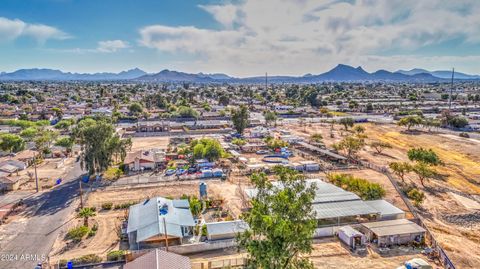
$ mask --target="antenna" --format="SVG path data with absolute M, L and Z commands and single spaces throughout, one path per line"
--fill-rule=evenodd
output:
M 452 98 L 453 89 L 454 81 L 454 73 L 455 71 L 453 67 L 452 70 L 451 86 L 449 98 L 449 110 L 451 110 Z

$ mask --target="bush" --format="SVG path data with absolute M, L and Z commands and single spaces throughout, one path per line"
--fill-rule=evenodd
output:
M 104 172 L 103 177 L 104 179 L 109 180 L 116 180 L 120 178 L 123 174 L 123 170 L 119 168 L 114 167 L 110 167 Z
M 128 202 L 124 203 L 115 205 L 114 209 L 118 210 L 119 209 L 126 209 L 133 205 L 137 203 L 138 202 Z
M 463 132 L 458 135 L 461 137 L 466 138 L 470 138 L 469 134 L 464 132 Z
M 124 260 L 124 258 L 125 252 L 122 250 L 115 250 L 107 253 L 107 260 L 109 261 L 113 261 Z
M 103 203 L 101 206 L 102 209 L 105 210 L 111 210 L 113 207 L 113 203 L 111 202 L 105 202 L 107 203 Z
M 201 231 L 201 236 L 207 236 L 208 235 L 207 230 L 207 226 L 205 225 L 203 225 Z
M 347 174 L 331 174 L 327 177 L 330 182 L 337 186 L 349 191 L 353 192 L 358 195 L 365 200 L 374 200 L 382 198 L 386 193 L 380 184 L 376 183 L 372 183 L 364 179 L 359 178 L 355 178 L 354 176 Z
M 98 263 L 102 261 L 102 260 L 98 255 L 94 254 L 88 254 L 72 260 L 73 264 L 77 265 L 78 264 L 83 264 Z
M 96 235 L 96 230 L 93 230 L 93 229 L 89 231 L 87 235 L 88 238 L 92 237 Z
M 77 242 L 82 240 L 84 236 L 88 234 L 89 232 L 89 228 L 86 226 L 79 226 L 68 231 L 67 236 L 67 238 Z
M 415 206 L 420 206 L 425 198 L 425 196 L 424 192 L 421 191 L 416 188 L 409 188 L 411 189 L 407 192 L 406 193 L 407 197 L 412 200 Z

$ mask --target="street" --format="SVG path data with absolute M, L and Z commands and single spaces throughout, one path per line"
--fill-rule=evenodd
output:
M 28 205 L 26 210 L 29 217 L 26 223 L 17 234 L 10 242 L 1 242 L 6 247 L 1 249 L 0 254 L 0 269 L 25 269 L 34 268 L 36 264 L 43 261 L 47 258 L 55 240 L 67 218 L 75 209 L 74 202 L 78 195 L 78 182 L 76 179 L 83 173 L 80 167 L 79 163 L 75 163 L 73 168 L 69 171 L 62 185 L 49 191 L 28 198 L 23 201 Z

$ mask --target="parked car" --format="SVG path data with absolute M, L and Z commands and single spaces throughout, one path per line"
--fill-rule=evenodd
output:
M 166 170 L 165 174 L 166 176 L 170 176 L 176 173 L 176 170 L 174 169 L 170 169 Z
M 255 152 L 257 153 L 255 154 L 261 155 L 265 155 L 271 152 L 268 150 L 259 150 Z

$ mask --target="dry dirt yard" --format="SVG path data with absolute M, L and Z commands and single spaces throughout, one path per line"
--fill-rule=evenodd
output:
M 170 139 L 169 137 L 133 137 L 132 140 L 132 147 L 131 151 L 146 150 L 154 148 L 165 149 L 167 149 Z
M 441 245 L 453 261 L 457 268 L 480 268 L 480 213 L 477 208 L 480 195 L 480 141 L 473 139 L 463 138 L 452 135 L 423 131 L 407 133 L 405 129 L 392 124 L 385 124 L 379 125 L 368 123 L 362 125 L 366 128 L 367 144 L 375 140 L 387 142 L 392 145 L 392 149 L 387 149 L 380 155 L 368 146 L 358 154 L 360 158 L 380 166 L 388 166 L 389 162 L 400 161 L 408 161 L 406 152 L 411 148 L 416 147 L 431 148 L 436 152 L 445 164 L 436 169 L 443 176 L 442 180 L 432 179 L 425 183 L 427 188 L 422 187 L 417 177 L 412 173 L 406 177 L 407 182 L 411 182 L 426 193 L 426 199 L 418 211 Z M 308 138 L 310 134 L 319 133 L 323 135 L 326 146 L 330 148 L 332 144 L 338 142 L 346 133 L 341 125 L 335 125 L 333 133 L 335 138 L 330 138 L 330 124 L 311 124 L 305 128 L 297 125 L 291 125 L 287 127 L 292 132 L 303 137 Z M 377 178 L 372 172 L 360 176 L 373 181 Z

